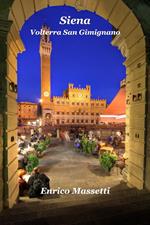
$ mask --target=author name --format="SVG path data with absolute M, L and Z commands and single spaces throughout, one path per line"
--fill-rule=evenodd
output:
M 86 189 L 79 187 L 74 187 L 72 190 L 68 189 L 63 189 L 59 187 L 56 189 L 48 189 L 45 187 L 43 187 L 41 191 L 41 194 L 46 195 L 53 194 L 66 195 L 70 194 L 77 195 L 87 195 L 85 194 L 96 195 L 94 194 L 99 195 L 109 195 L 110 193 L 111 188 L 109 187 L 100 188 L 96 189 Z

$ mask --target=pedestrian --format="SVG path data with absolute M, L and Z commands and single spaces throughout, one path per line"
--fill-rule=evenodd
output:
M 40 173 L 40 169 L 37 167 L 35 168 L 34 168 L 31 176 L 28 181 L 29 189 L 29 196 L 30 198 L 39 197 L 43 195 L 41 194 L 42 188 L 45 188 L 50 189 L 49 181 L 50 182 L 49 176 L 48 178 L 44 173 Z

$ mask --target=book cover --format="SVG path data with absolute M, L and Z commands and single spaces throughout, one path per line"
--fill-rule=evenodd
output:
M 150 189 L 150 158 L 149 149 L 150 145 L 149 94 L 150 90 L 149 69 L 150 4 L 148 0 L 18 0 L 0 0 L 0 223 L 4 225 L 25 224 L 70 224 L 110 224 L 114 223 L 142 225 L 149 223 Z

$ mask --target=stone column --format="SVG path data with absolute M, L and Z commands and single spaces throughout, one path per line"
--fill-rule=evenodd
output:
M 145 155 L 146 153 L 145 164 L 146 164 L 145 167 L 145 188 L 149 190 L 150 190 L 150 38 L 148 39 L 147 37 L 147 65 L 148 63 L 147 70 L 147 97 L 146 95 L 147 101 L 147 105 L 146 110 L 147 114 L 146 119 L 146 148 Z
M 3 133 L 3 123 L 2 114 L 0 114 L 0 185 L 1 183 L 0 188 L 0 211 L 2 210 L 3 206 L 3 141 L 2 137 Z
M 1 50 L 0 59 L 0 185 L 0 211 L 2 210 L 5 204 L 5 200 L 7 199 L 8 190 L 7 189 L 7 174 L 8 176 L 7 169 L 7 152 L 5 148 L 7 140 L 6 130 L 7 124 L 7 117 L 6 113 L 7 109 L 7 102 L 5 97 L 7 93 L 7 82 L 6 78 L 7 72 L 7 61 L 6 63 L 7 55 L 7 36 L 11 26 L 12 22 L 3 20 L 4 19 L 0 19 L 0 52 Z

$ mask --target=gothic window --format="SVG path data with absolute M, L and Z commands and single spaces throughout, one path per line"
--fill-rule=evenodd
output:
M 44 37 L 45 41 L 46 43 L 48 39 L 47 35 L 46 34 Z

